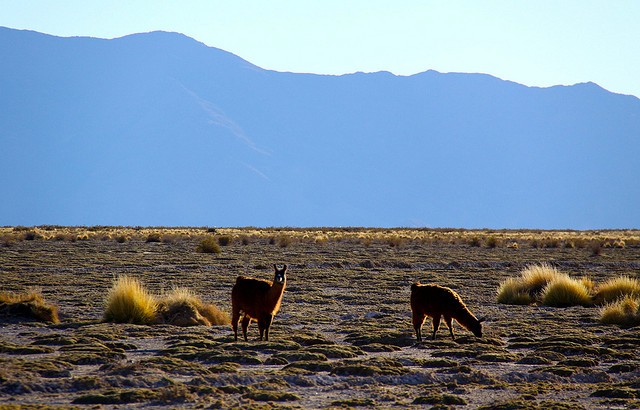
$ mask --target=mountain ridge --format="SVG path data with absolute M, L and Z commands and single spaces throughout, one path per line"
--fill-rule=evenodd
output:
M 256 226 L 404 226 L 518 228 L 631 228 L 640 226 L 640 216 L 634 205 L 640 198 L 634 159 L 640 154 L 640 98 L 611 93 L 594 83 L 534 88 L 485 74 L 441 73 L 431 70 L 405 77 L 386 72 L 345 74 L 340 76 L 290 73 L 263 69 L 231 53 L 204 44 L 178 33 L 162 32 L 141 33 L 107 40 L 84 37 L 46 37 L 0 28 L 0 55 L 11 57 L 0 69 L 1 182 L 12 199 L 0 205 L 0 224 Z

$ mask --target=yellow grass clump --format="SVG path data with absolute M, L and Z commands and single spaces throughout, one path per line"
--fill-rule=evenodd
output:
M 542 263 L 535 265 L 531 265 L 527 267 L 522 271 L 521 276 L 523 284 L 531 295 L 539 295 L 547 285 L 551 282 L 558 279 L 568 277 L 565 273 L 562 273 L 552 266 L 546 263 Z
M 500 284 L 497 293 L 497 302 L 502 304 L 525 305 L 533 303 L 533 299 L 529 293 L 528 289 L 524 285 L 520 278 L 509 278 Z
M 56 306 L 47 303 L 39 292 L 33 291 L 21 293 L 6 292 L 0 293 L 0 322 L 3 318 L 10 319 L 20 319 L 33 320 L 54 323 L 59 323 L 58 310 Z
M 600 322 L 606 324 L 613 324 L 625 327 L 630 327 L 640 325 L 640 299 L 628 295 L 602 307 L 600 313 Z
M 105 320 L 120 323 L 153 324 L 170 324 L 178 326 L 188 326 L 203 325 L 208 326 L 229 324 L 230 320 L 228 314 L 218 309 L 215 305 L 205 303 L 189 289 L 181 288 L 176 288 L 164 296 L 156 297 L 148 292 L 138 280 L 124 275 L 117 280 L 108 295 L 105 313 Z
M 559 278 L 568 277 L 566 274 L 560 272 L 554 267 L 545 263 L 534 265 L 528 266 L 522 270 L 519 278 L 509 278 L 500 284 L 497 293 L 497 299 L 498 303 L 523 305 L 532 303 L 538 300 L 544 288 L 552 281 Z
M 121 323 L 151 324 L 155 322 L 156 315 L 157 303 L 154 296 L 149 293 L 137 279 L 127 276 L 120 276 L 110 290 L 107 297 L 105 315 L 105 321 Z
M 509 278 L 500 284 L 497 291 L 497 303 L 523 305 L 534 303 L 541 303 L 548 306 L 555 306 L 559 307 L 579 305 L 588 306 L 592 304 L 592 296 L 595 285 L 589 278 L 583 278 L 579 280 L 570 278 L 567 274 L 559 271 L 554 267 L 545 263 L 528 266 L 521 271 L 520 277 L 514 278 Z
M 205 303 L 189 289 L 183 288 L 174 288 L 171 292 L 164 297 L 159 303 L 158 308 L 158 321 L 178 326 L 184 326 L 203 325 L 207 326 L 216 325 L 225 325 L 230 323 L 229 315 L 212 304 Z
M 573 279 L 567 276 L 560 276 L 547 284 L 543 290 L 541 295 L 542 303 L 547 306 L 560 307 L 577 306 L 588 306 L 592 304 L 592 298 L 586 284 L 586 280 L 579 280 Z
M 638 298 L 640 297 L 640 282 L 638 279 L 625 276 L 614 278 L 609 280 L 597 287 L 597 291 L 594 298 L 596 304 L 601 305 L 608 303 L 614 302 L 627 296 Z

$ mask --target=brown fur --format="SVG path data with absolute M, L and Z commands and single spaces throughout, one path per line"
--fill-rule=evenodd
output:
M 242 330 L 245 341 L 247 341 L 247 330 L 249 323 L 253 320 L 257 321 L 260 334 L 260 340 L 263 340 L 263 336 L 268 341 L 270 327 L 274 317 L 278 311 L 280 307 L 283 294 L 286 284 L 286 265 L 281 269 L 274 265 L 275 273 L 274 282 L 242 276 L 238 277 L 232 291 L 232 326 L 234 333 L 235 340 L 237 341 L 237 329 L 240 318 L 240 314 L 243 313 L 242 324 Z
M 452 339 L 455 339 L 451 320 L 455 319 L 458 323 L 478 337 L 482 337 L 481 322 L 485 320 L 484 318 L 478 319 L 471 313 L 457 293 L 449 288 L 431 284 L 423 285 L 416 281 L 411 287 L 411 298 L 412 320 L 418 342 L 422 341 L 422 337 L 421 328 L 427 316 L 433 318 L 433 332 L 432 339 L 435 339 L 436 333 L 439 327 L 441 317 L 444 317 L 445 322 L 449 329 Z

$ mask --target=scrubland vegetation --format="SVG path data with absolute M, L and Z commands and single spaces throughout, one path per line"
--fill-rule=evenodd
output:
M 0 227 L 0 405 L 53 407 L 92 406 L 118 407 L 287 408 L 329 408 L 333 407 L 529 409 L 533 408 L 578 409 L 640 408 L 640 316 L 639 311 L 640 231 L 494 231 L 327 228 L 316 229 L 64 227 Z M 250 332 L 248 342 L 235 342 L 227 314 L 231 311 L 231 290 L 238 274 L 273 280 L 273 263 L 287 263 L 287 286 L 268 341 L 257 341 L 257 331 Z M 442 336 L 416 344 L 409 303 L 411 284 L 417 281 L 451 287 L 478 317 L 486 316 L 481 339 L 454 323 L 456 340 Z M 5 306 L 13 302 L 51 307 L 60 321 L 34 316 L 18 316 Z

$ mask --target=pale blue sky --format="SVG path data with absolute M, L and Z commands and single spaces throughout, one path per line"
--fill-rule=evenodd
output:
M 84 0 L 0 0 L 0 26 L 38 31 L 61 36 L 84 36 L 112 38 L 134 33 L 160 30 L 181 32 L 211 46 L 229 51 L 261 67 L 282 71 L 340 74 L 358 71 L 390 71 L 396 74 L 407 75 L 432 69 L 443 72 L 480 72 L 532 86 L 545 86 L 592 81 L 613 92 L 640 96 L 640 0 L 595 1 L 585 0 L 434 1 L 326 0 L 320 1 L 282 0 L 260 1 L 183 1 L 143 0 L 121 1 Z

